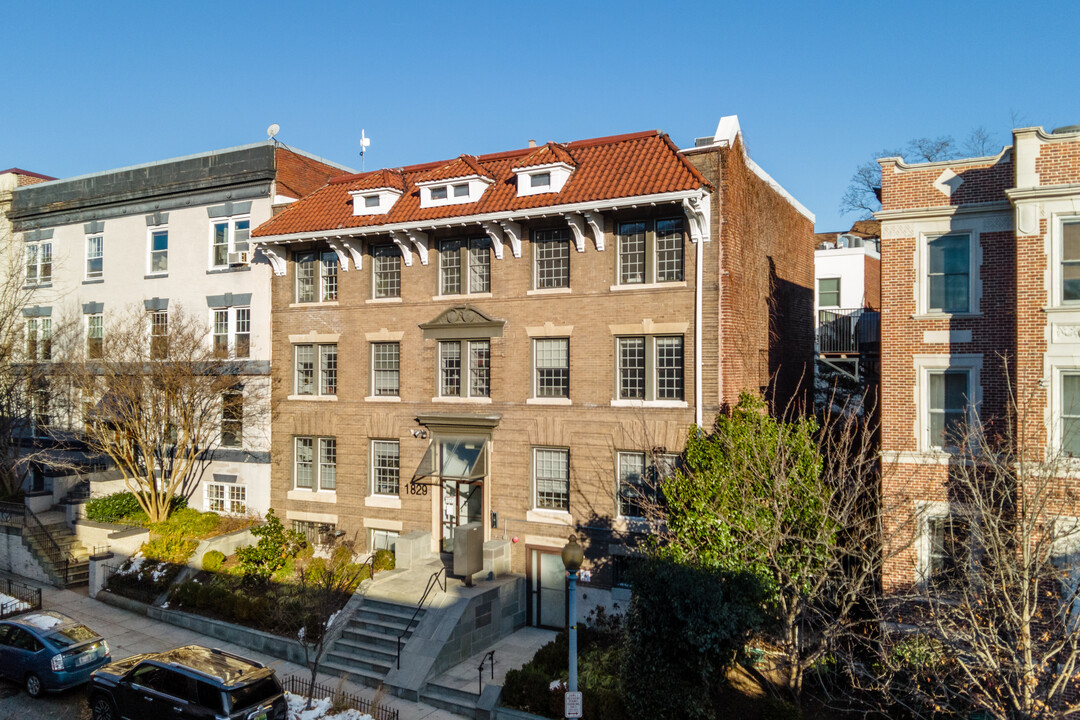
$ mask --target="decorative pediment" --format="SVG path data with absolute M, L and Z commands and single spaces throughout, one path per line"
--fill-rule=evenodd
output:
M 437 340 L 502 337 L 503 328 L 505 320 L 491 318 L 471 306 L 461 305 L 449 309 L 443 312 L 430 322 L 418 325 L 424 331 L 424 338 Z

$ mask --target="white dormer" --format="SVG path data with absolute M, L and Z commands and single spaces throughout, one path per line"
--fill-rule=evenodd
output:
M 353 200 L 353 216 L 382 215 L 387 214 L 403 193 L 397 189 L 389 188 L 376 188 L 376 189 L 348 191 Z
M 472 175 L 444 180 L 417 182 L 417 186 L 420 190 L 420 208 L 426 208 L 470 203 L 478 201 L 484 192 L 494 182 L 489 178 L 478 175 Z
M 515 168 L 511 170 L 517 174 L 517 197 L 549 193 L 556 193 L 561 191 L 574 169 L 571 165 L 560 162 L 521 168 Z

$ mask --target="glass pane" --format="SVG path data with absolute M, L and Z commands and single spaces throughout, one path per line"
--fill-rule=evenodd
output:
M 310 345 L 298 345 L 295 350 L 296 354 L 296 390 L 297 394 L 314 394 L 314 348 Z
M 641 336 L 631 338 L 619 338 L 620 399 L 643 399 L 645 391 L 645 340 Z
M 1062 419 L 1062 452 L 1070 456 L 1076 457 L 1080 457 L 1080 417 L 1070 417 Z
M 563 510 L 568 509 L 569 475 L 569 454 L 567 450 L 549 449 L 536 449 L 534 455 L 534 473 L 536 488 L 536 507 Z
M 315 257 L 313 253 L 305 253 L 297 256 L 296 262 L 297 284 L 297 302 L 315 302 Z
M 968 249 L 968 241 L 966 236 L 945 236 L 928 241 L 929 263 L 928 268 L 930 273 L 967 273 Z
M 1063 243 L 1062 260 L 1080 260 L 1080 222 L 1063 223 Z
M 683 337 L 657 337 L 656 342 L 656 353 L 657 357 L 656 368 L 657 382 L 656 395 L 658 399 L 670 399 L 681 400 L 683 395 Z
M 296 486 L 302 488 L 311 488 L 313 484 L 312 470 L 313 468 L 313 455 L 314 443 L 312 438 L 296 438 L 296 457 L 295 480 Z
M 336 382 L 338 358 L 337 355 L 337 344 L 333 345 L 323 345 L 319 346 L 320 358 L 320 394 L 325 395 L 336 395 Z
M 459 342 L 440 342 L 440 361 L 441 385 L 440 394 L 444 396 L 461 396 L 461 346 Z
M 469 293 L 482 293 L 490 291 L 490 240 L 486 238 L 469 240 Z
M 538 579 L 540 598 L 540 611 L 539 624 L 551 627 L 564 627 L 566 623 L 566 571 L 559 554 L 541 553 L 539 557 L 540 561 L 540 570 Z
M 962 410 L 966 403 L 967 385 L 967 377 L 966 373 L 958 372 L 949 372 L 944 374 L 944 393 L 945 409 L 952 410 Z
M 235 222 L 234 229 L 234 234 L 233 243 L 235 251 L 246 251 L 249 247 L 250 223 L 246 220 Z
M 620 282 L 624 284 L 641 283 L 645 282 L 645 225 L 642 221 L 637 223 L 623 223 L 619 229 L 619 250 Z
M 677 219 L 671 220 L 658 220 L 656 226 L 656 245 L 657 267 L 657 282 L 681 281 L 683 277 L 683 244 L 682 221 Z
M 441 295 L 461 294 L 461 249 L 464 241 L 458 240 L 444 241 L 440 247 L 441 287 Z
M 470 349 L 470 396 L 477 397 L 490 397 L 490 341 L 473 341 L 469 343 Z

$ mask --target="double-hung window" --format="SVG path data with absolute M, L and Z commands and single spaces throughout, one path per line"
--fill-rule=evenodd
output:
M 401 267 L 402 257 L 396 245 L 379 245 L 372 248 L 373 263 L 374 293 L 374 298 L 397 298 L 401 296 Z
M 819 278 L 817 282 L 818 284 L 818 308 L 834 308 L 840 306 L 840 292 L 841 278 Z
M 490 397 L 490 340 L 469 340 L 467 341 L 443 341 L 439 343 L 440 395 L 444 397 Z
M 231 264 L 229 256 L 231 253 L 244 252 L 249 250 L 250 221 L 246 218 L 241 219 L 233 218 L 233 219 L 213 221 L 211 229 L 212 259 L 212 267 L 226 267 Z
M 335 251 L 297 253 L 296 258 L 296 303 L 318 302 L 330 302 L 338 300 L 338 277 L 339 259 Z
M 52 280 L 52 242 L 32 242 L 25 245 L 26 268 L 26 285 L 33 286 L 49 284 Z
M 31 361 L 44 361 L 51 360 L 51 318 L 31 318 L 26 321 L 26 351 L 27 359 Z
M 1080 457 L 1080 372 L 1063 372 L 1061 376 L 1061 405 L 1060 418 L 1061 440 L 1061 450 L 1063 454 L 1073 457 Z
M 103 315 L 99 313 L 93 314 L 87 316 L 87 340 L 86 353 L 88 358 L 93 359 L 101 359 L 103 356 Z
M 399 395 L 400 389 L 400 344 L 396 342 L 385 342 L 383 343 L 372 343 L 372 395 L 378 397 L 395 397 Z
M 568 228 L 551 229 L 534 231 L 532 241 L 534 260 L 534 287 L 539 290 L 547 289 L 570 288 L 570 240 Z
M 933 312 L 958 313 L 967 313 L 970 308 L 970 236 L 955 234 L 932 238 L 927 241 L 927 259 L 928 309 Z
M 676 470 L 679 458 L 675 455 L 658 455 L 649 462 L 644 452 L 619 452 L 617 458 L 618 487 L 617 491 L 619 516 L 637 518 L 646 517 L 650 508 L 654 507 L 660 495 L 663 480 L 673 476 Z
M 533 448 L 533 457 L 534 506 L 539 509 L 567 511 L 569 507 L 569 450 L 564 448 Z
M 164 359 L 168 357 L 168 311 L 161 310 L 149 312 L 150 328 L 150 359 Z
M 336 491 L 336 437 L 295 437 L 294 442 L 294 487 L 298 489 L 329 491 Z
M 966 417 L 967 400 L 969 393 L 969 373 L 965 370 L 931 370 L 927 374 L 929 396 L 927 409 L 928 421 L 928 447 L 940 449 L 958 447 L 961 441 Z
M 150 233 L 149 248 L 149 274 L 162 274 L 168 271 L 168 230 L 157 230 Z
M 484 293 L 490 292 L 490 274 L 491 270 L 490 249 L 490 238 L 472 238 L 443 241 L 440 245 L 440 295 L 450 295 Z
M 1080 302 L 1080 220 L 1062 221 L 1061 230 L 1062 238 L 1061 273 L 1062 301 L 1067 303 Z
M 969 527 L 964 519 L 953 515 L 945 515 L 926 518 L 926 528 L 928 535 L 929 554 L 926 570 L 926 579 L 929 585 L 940 590 L 948 590 L 954 586 L 971 563 L 971 543 Z
M 221 415 L 220 444 L 224 447 L 242 447 L 243 431 L 243 412 L 244 404 L 242 391 L 230 390 L 223 393 L 221 397 Z
M 672 282 L 683 281 L 684 265 L 684 239 L 682 219 L 662 219 L 654 221 L 640 221 L 619 223 L 617 227 L 618 247 L 618 280 L 620 285 Z
M 633 336 L 617 338 L 617 388 L 619 400 L 658 400 L 681 401 L 684 395 L 684 357 L 682 336 Z
M 206 483 L 206 509 L 212 512 L 228 514 L 246 514 L 246 486 L 232 483 Z
M 398 495 L 400 490 L 399 471 L 400 466 L 399 443 L 395 440 L 374 440 L 371 444 L 371 464 L 372 492 L 376 495 Z
M 233 307 L 213 310 L 212 330 L 213 348 L 215 357 L 224 358 L 232 357 L 241 358 L 246 358 L 250 356 L 251 317 L 249 307 Z
M 103 234 L 86 236 L 86 279 L 99 279 L 103 277 Z
M 569 398 L 569 338 L 543 338 L 534 340 L 534 366 L 535 370 L 534 397 L 541 398 Z
M 337 343 L 333 344 L 299 344 L 294 346 L 295 360 L 295 392 L 298 395 L 336 396 L 337 376 Z

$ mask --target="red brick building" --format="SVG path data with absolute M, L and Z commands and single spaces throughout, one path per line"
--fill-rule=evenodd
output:
M 914 545 L 886 566 L 885 587 L 895 589 L 928 582 L 939 572 L 950 506 L 946 485 L 949 461 L 957 453 L 955 432 L 963 422 L 1000 423 L 1009 410 L 1009 389 L 1038 418 L 1035 445 L 1052 453 L 1078 454 L 1080 447 L 1076 414 L 1080 414 L 1080 126 L 1048 132 L 1039 127 L 1013 130 L 1013 144 L 995 156 L 910 165 L 897 158 L 882 158 L 882 228 L 882 447 L 886 468 L 883 489 L 886 500 L 909 497 L 918 516 Z
M 406 533 L 430 533 L 431 551 L 450 550 L 458 526 L 478 522 L 485 541 L 507 541 L 511 568 L 530 575 L 535 624 L 561 624 L 562 605 L 552 600 L 550 623 L 540 606 L 546 591 L 564 597 L 559 551 L 572 531 L 584 536 L 595 583 L 611 584 L 611 558 L 625 555 L 627 542 L 649 531 L 640 502 L 648 480 L 682 450 L 691 423 L 710 425 L 721 405 L 770 384 L 783 399 L 804 391 L 812 355 L 813 217 L 747 156 L 736 118 L 724 118 L 715 136 L 683 151 L 657 131 L 534 147 L 336 178 L 259 227 L 251 234 L 274 264 L 272 333 L 274 350 L 273 505 L 295 526 L 311 532 L 359 532 L 370 548 L 393 543 Z

